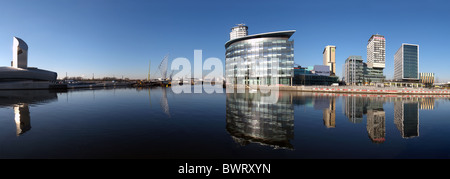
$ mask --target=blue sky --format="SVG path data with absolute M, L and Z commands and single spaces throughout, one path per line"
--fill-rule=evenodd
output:
M 345 1 L 302 1 L 288 0 L 266 1 L 244 0 L 210 1 L 191 0 L 193 1 L 108 0 L 22 0 L 2 2 L 0 6 L 0 66 L 9 66 L 12 58 L 12 48 L 13 36 L 20 37 L 29 44 L 29 65 L 58 72 L 58 77 L 71 76 L 82 76 L 87 78 L 109 76 L 135 78 L 147 78 L 149 60 L 151 60 L 152 72 L 156 71 L 156 67 L 166 54 L 170 54 L 170 61 L 179 56 L 194 60 L 194 49 L 203 50 L 203 60 L 210 57 L 216 57 L 224 61 L 225 50 L 224 45 L 229 39 L 230 28 L 239 23 L 246 23 L 249 27 L 249 34 L 253 34 L 283 30 L 297 30 L 292 37 L 295 42 L 295 63 L 305 66 L 310 66 L 322 63 L 322 50 L 327 45 L 336 45 L 337 73 L 340 77 L 342 70 L 342 66 L 348 56 L 361 55 L 366 62 L 366 44 L 371 35 L 376 33 L 386 36 L 386 67 L 384 72 L 388 79 L 392 79 L 393 75 L 394 54 L 402 43 L 420 44 L 420 72 L 434 72 L 440 81 L 450 81 L 450 58 L 447 54 L 450 49 L 450 1 L 440 0 L 427 0 L 415 1 L 409 0 Z

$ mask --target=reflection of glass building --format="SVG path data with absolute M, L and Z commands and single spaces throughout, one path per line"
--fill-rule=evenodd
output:
M 295 29 L 290 31 L 283 31 L 264 33 L 253 35 L 244 36 L 229 40 L 225 45 L 226 51 L 226 81 L 228 84 L 249 85 L 274 85 L 279 84 L 290 85 L 293 77 L 294 51 L 294 41 L 290 41 L 289 38 L 295 33 Z
M 419 103 L 415 102 L 395 101 L 394 104 L 394 122 L 398 130 L 400 131 L 403 138 L 409 138 L 419 136 Z
M 242 145 L 246 145 L 253 142 L 273 146 L 276 148 L 294 148 L 290 142 L 294 137 L 294 109 L 290 95 L 281 95 L 276 104 L 265 103 L 261 101 L 262 95 L 259 93 L 227 93 L 226 106 L 226 128 L 227 130 L 236 142 Z
M 349 56 L 346 60 L 344 66 L 344 70 L 343 79 L 347 85 L 353 85 L 362 84 L 363 82 L 363 60 L 361 56 Z
M 385 140 L 386 129 L 385 128 L 385 113 L 383 109 L 379 109 L 371 109 L 367 111 L 367 130 L 369 137 L 373 143 L 383 143 Z
M 363 119 L 363 115 L 364 109 L 363 101 L 362 97 L 350 96 L 344 98 L 345 106 L 344 105 L 345 109 L 344 110 L 346 115 L 350 122 L 355 123 L 361 123 Z

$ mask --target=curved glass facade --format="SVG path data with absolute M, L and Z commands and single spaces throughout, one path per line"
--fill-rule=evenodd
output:
M 254 38 L 243 38 L 242 40 L 238 40 L 226 46 L 226 79 L 228 84 L 255 85 L 278 85 L 276 84 L 290 85 L 292 77 L 294 76 L 293 72 L 294 56 L 294 41 L 290 41 L 288 37 L 283 36 L 279 37 L 275 37 L 272 33 L 270 37 L 262 37 L 258 36 Z

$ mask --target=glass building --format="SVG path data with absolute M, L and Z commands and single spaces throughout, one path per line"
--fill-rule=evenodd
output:
M 395 64 L 394 73 L 394 80 L 399 81 L 418 81 L 419 79 L 419 47 L 418 45 L 410 44 L 401 44 L 403 45 L 399 48 L 394 57 L 394 66 Z
M 363 60 L 361 56 L 349 56 L 346 60 L 344 66 L 344 73 L 343 82 L 344 80 L 347 85 L 355 85 L 362 84 L 363 82 Z
M 293 70 L 294 58 L 294 41 L 288 39 L 295 33 L 294 29 L 289 31 L 283 31 L 264 33 L 236 38 L 230 40 L 225 44 L 226 52 L 226 84 L 243 85 L 276 85 L 280 84 L 285 85 L 291 85 L 294 74 Z

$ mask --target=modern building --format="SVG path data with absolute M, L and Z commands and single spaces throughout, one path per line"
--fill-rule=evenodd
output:
M 383 71 L 385 67 L 385 38 L 383 35 L 375 34 L 376 35 L 372 35 L 368 41 L 367 48 L 367 62 L 364 66 L 364 84 L 367 84 L 384 82 L 385 78 L 384 74 L 383 76 Z
M 434 83 L 435 77 L 434 73 L 419 73 L 419 79 L 420 83 L 427 85 L 433 85 Z
M 368 41 L 367 48 L 367 66 L 370 68 L 379 68 L 384 69 L 385 67 L 385 39 L 383 35 L 375 34 L 377 35 L 372 35 Z
M 397 81 L 409 81 L 418 82 L 419 80 L 419 46 L 414 44 L 409 44 L 403 43 L 399 49 L 397 51 L 394 57 L 394 80 Z
M 363 82 L 364 75 L 363 72 L 364 67 L 363 62 L 363 60 L 361 56 L 349 56 L 346 60 L 344 66 L 343 80 L 346 84 L 347 85 L 361 85 Z
M 28 56 L 28 46 L 22 39 L 15 37 L 13 39 L 13 60 L 11 66 L 15 68 L 27 68 Z
M 13 37 L 13 59 L 11 62 L 11 67 L 0 67 L 0 89 L 48 89 L 51 81 L 56 81 L 57 73 L 49 71 L 39 69 L 35 67 L 28 67 L 28 45 L 21 39 L 17 37 Z
M 329 45 L 325 47 L 323 53 L 323 65 L 324 65 L 328 66 L 331 73 L 330 74 L 331 76 L 335 76 L 336 72 L 336 59 L 335 54 L 336 46 L 330 45 Z
M 338 77 L 336 76 L 330 76 L 329 74 L 329 70 L 328 66 L 320 65 L 315 65 L 314 67 L 310 66 L 309 67 L 305 67 L 297 66 L 299 67 L 294 67 L 294 72 L 293 85 L 326 85 L 328 86 L 334 83 L 338 83 Z
M 295 32 L 295 30 L 290 30 L 288 31 L 278 31 L 245 36 L 232 39 L 225 44 L 226 52 L 226 81 L 227 85 L 233 84 L 238 85 L 292 85 L 292 79 L 294 75 L 293 69 L 294 59 L 294 41 L 289 39 Z
M 230 36 L 230 40 L 236 39 L 237 38 L 244 37 L 248 35 L 248 26 L 245 26 L 245 24 L 235 24 L 238 26 L 236 26 L 231 29 Z
M 324 65 L 314 65 L 314 67 L 312 73 L 320 76 L 330 76 L 331 72 L 328 66 Z
M 373 83 L 379 83 L 384 82 L 385 78 L 385 77 L 383 74 L 383 69 L 379 68 L 370 68 L 365 62 L 363 65 L 363 75 L 364 73 L 363 79 L 363 83 L 369 85 Z

